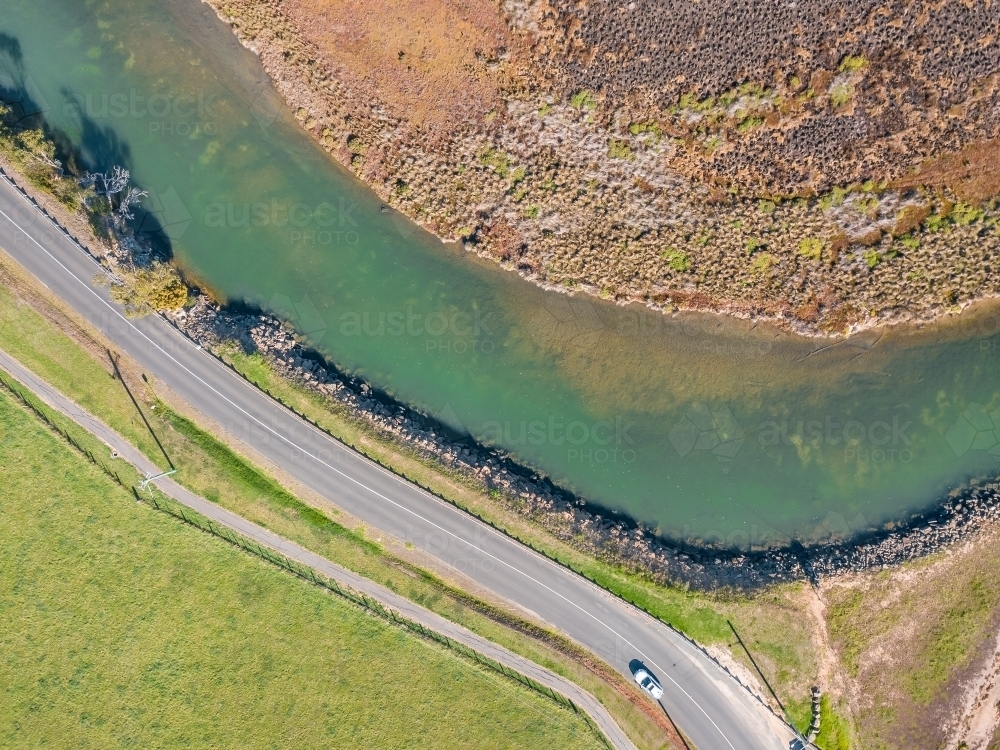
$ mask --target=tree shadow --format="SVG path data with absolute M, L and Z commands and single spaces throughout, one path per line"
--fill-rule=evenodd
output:
M 11 131 L 41 130 L 47 139 L 55 145 L 55 159 L 61 164 L 62 176 L 76 180 L 82 179 L 89 173 L 107 173 L 116 165 L 133 172 L 134 168 L 131 147 L 112 126 L 103 126 L 87 112 L 84 98 L 64 87 L 59 90 L 64 113 L 75 120 L 75 134 L 57 126 L 47 116 L 48 106 L 25 67 L 24 54 L 19 38 L 0 31 L 0 101 L 10 110 L 2 120 Z M 134 218 L 124 220 L 134 233 L 145 241 L 156 258 L 168 261 L 174 256 L 172 243 L 157 215 L 141 205 L 134 210 Z

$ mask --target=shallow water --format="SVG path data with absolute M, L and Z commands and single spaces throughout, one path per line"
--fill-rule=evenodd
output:
M 79 149 L 90 168 L 124 164 L 149 194 L 139 215 L 144 230 L 166 236 L 178 262 L 221 294 L 261 305 L 292 321 L 316 348 L 346 370 L 485 442 L 499 444 L 588 500 L 622 511 L 673 536 L 741 545 L 848 534 L 919 510 L 971 478 L 997 474 L 1000 419 L 1000 309 L 992 304 L 932 327 L 869 332 L 839 343 L 801 339 L 764 326 L 707 315 L 666 316 L 636 306 L 622 307 L 585 297 L 546 292 L 451 245 L 443 245 L 393 212 L 383 212 L 376 196 L 327 157 L 279 102 L 255 58 L 196 0 L 77 2 L 73 0 L 8 0 L 0 25 L 3 89 L 20 91 Z

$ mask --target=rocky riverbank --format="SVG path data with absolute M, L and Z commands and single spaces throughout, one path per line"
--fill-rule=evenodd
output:
M 238 312 L 221 308 L 202 296 L 193 307 L 167 315 L 179 329 L 207 349 L 216 351 L 234 342 L 246 353 L 262 355 L 278 374 L 346 409 L 349 415 L 400 447 L 434 461 L 484 490 L 509 509 L 534 521 L 562 540 L 595 557 L 647 574 L 659 582 L 710 590 L 724 588 L 750 591 L 775 583 L 832 576 L 844 572 L 885 568 L 939 551 L 995 524 L 1000 515 L 1000 485 L 990 484 L 957 492 L 935 509 L 854 538 L 833 542 L 740 551 L 718 549 L 659 538 L 651 531 L 591 505 L 556 486 L 539 474 L 518 464 L 504 452 L 477 444 L 470 436 L 457 435 L 431 419 L 373 390 L 367 382 L 344 375 L 302 344 L 290 329 L 273 316 L 255 312 Z

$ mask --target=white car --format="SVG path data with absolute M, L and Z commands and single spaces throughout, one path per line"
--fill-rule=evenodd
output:
M 644 669 L 640 668 L 634 674 L 634 679 L 636 683 L 656 700 L 662 698 L 663 692 L 662 688 L 658 681 L 648 672 Z

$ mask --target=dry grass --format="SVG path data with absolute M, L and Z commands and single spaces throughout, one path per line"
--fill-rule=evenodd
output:
M 975 142 L 956 153 L 943 155 L 924 164 L 913 174 L 895 181 L 892 186 L 896 188 L 933 187 L 949 187 L 960 200 L 977 204 L 990 199 L 1000 193 L 1000 139 Z
M 959 714 L 966 685 L 992 654 L 993 639 L 1000 620 L 1000 539 L 995 529 L 964 547 L 889 571 L 843 577 L 824 586 L 829 631 L 847 674 L 855 719 L 865 748 L 941 748 L 947 738 L 945 726 Z
M 484 0 L 390 0 L 381 3 L 368 0 L 290 0 L 284 9 L 309 42 L 316 46 L 345 82 L 353 82 L 352 89 L 372 92 L 391 109 L 391 113 L 432 134 L 446 134 L 466 123 L 479 123 L 488 112 L 503 109 L 502 91 L 509 83 L 502 60 L 517 43 L 502 20 L 495 3 Z

